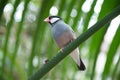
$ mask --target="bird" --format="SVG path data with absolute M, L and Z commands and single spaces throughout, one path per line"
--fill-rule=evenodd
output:
M 57 16 L 50 16 L 46 18 L 45 19 L 44 21 L 50 24 L 51 28 L 52 35 L 56 43 L 60 49 L 63 49 L 65 47 L 74 40 L 76 39 L 76 36 L 74 32 L 71 27 L 62 20 L 63 19 Z M 71 58 L 72 56 L 73 62 L 74 60 L 77 65 L 78 69 L 78 70 L 83 71 L 86 69 L 86 68 L 82 60 L 79 56 L 79 51 L 78 47 L 70 53 Z

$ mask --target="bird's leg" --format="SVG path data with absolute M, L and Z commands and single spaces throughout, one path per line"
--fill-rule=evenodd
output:
M 70 42 L 71 43 L 74 39 L 71 39 Z
M 75 39 L 71 39 L 67 44 L 64 45 L 66 46 L 74 40 Z M 62 53 L 64 48 L 64 47 L 63 46 L 60 50 Z
M 63 48 L 61 48 L 60 51 L 63 52 Z
M 46 65 L 49 61 L 49 59 L 46 59 L 45 62 Z

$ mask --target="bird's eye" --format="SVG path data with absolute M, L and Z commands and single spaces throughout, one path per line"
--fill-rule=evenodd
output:
M 50 21 L 50 23 L 54 23 L 60 19 L 58 18 L 52 18 Z

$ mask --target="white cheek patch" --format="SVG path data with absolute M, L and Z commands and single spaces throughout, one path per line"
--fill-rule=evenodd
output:
M 49 21 L 52 23 L 53 23 L 59 20 L 59 18 L 53 18 Z

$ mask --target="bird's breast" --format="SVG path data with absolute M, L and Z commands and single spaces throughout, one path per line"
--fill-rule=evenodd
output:
M 62 21 L 60 21 L 60 22 L 55 24 L 52 28 L 52 34 L 54 39 L 59 47 L 62 48 L 64 47 L 74 39 L 75 39 L 75 36 L 70 27 L 71 26 L 69 26 Z
M 56 26 L 52 28 L 52 34 L 55 39 L 61 36 L 62 34 L 63 36 L 63 32 L 64 33 L 70 30 L 63 26 Z
M 57 33 L 60 35 L 54 38 L 58 46 L 61 48 L 65 47 L 65 46 L 69 44 L 67 43 L 70 43 L 74 38 L 75 40 L 75 36 L 69 31 L 61 33 Z

